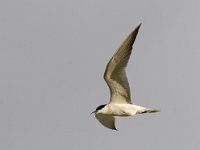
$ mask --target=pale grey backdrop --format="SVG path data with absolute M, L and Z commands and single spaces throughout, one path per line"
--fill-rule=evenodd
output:
M 122 1 L 112 0 L 18 0 L 0 0 L 0 150 L 81 150 L 121 149 L 133 150 L 137 149 L 146 150 L 177 150 L 200 149 L 200 66 L 200 2 L 196 0 L 170 0 L 166 1 L 158 0 L 145 1 L 127 0 Z M 127 71 L 134 100 L 137 104 L 160 109 L 161 113 L 140 115 L 127 118 L 117 118 L 117 124 L 118 132 L 107 129 L 100 125 L 91 113 L 97 106 L 109 102 L 109 89 L 102 78 L 106 64 L 119 45 L 124 39 L 139 23 L 142 23 L 134 48 Z

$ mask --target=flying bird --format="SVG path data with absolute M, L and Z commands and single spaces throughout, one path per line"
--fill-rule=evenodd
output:
M 115 117 L 113 116 L 132 116 L 137 114 L 150 113 L 159 112 L 159 110 L 151 108 L 148 108 L 137 105 L 131 101 L 131 94 L 129 85 L 126 73 L 126 67 L 128 63 L 132 50 L 133 45 L 141 25 L 140 23 L 128 36 L 114 54 L 108 63 L 105 70 L 104 77 L 105 80 L 110 90 L 110 100 L 108 104 L 101 105 L 96 108 L 97 109 L 90 114 L 94 113 L 97 120 L 104 126 L 110 129 L 117 130 L 115 126 Z

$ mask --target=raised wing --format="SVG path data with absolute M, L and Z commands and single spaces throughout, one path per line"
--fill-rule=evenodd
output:
M 110 129 L 117 130 L 115 126 L 115 118 L 112 116 L 100 114 L 96 114 L 95 116 L 98 121 L 104 126 Z
M 107 65 L 104 75 L 104 78 L 109 87 L 111 96 L 110 101 L 110 103 L 132 103 L 131 100 L 131 96 L 130 89 L 128 81 L 126 74 L 125 69 L 128 63 L 129 58 L 132 50 L 132 46 L 135 40 L 139 29 L 141 25 L 141 24 L 137 26 L 135 30 L 131 32 L 112 57 Z

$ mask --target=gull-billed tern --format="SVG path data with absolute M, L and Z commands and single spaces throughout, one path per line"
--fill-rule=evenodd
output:
M 137 105 L 131 101 L 131 95 L 128 81 L 127 77 L 126 72 L 125 70 L 132 51 L 132 45 L 133 45 L 139 30 L 141 24 L 140 24 L 132 31 L 117 50 L 112 57 L 108 63 L 104 74 L 104 78 L 110 90 L 110 100 L 108 104 L 101 105 L 97 107 L 95 111 L 91 112 L 94 113 L 97 120 L 104 126 L 110 129 L 117 130 L 115 126 L 115 120 L 114 116 L 130 116 L 138 114 L 159 112 L 159 110 L 150 108 L 148 108 Z

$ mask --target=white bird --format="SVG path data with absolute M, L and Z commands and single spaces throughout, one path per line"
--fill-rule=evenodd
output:
M 108 104 L 100 105 L 98 108 L 90 114 L 94 113 L 97 120 L 104 126 L 110 129 L 117 130 L 115 126 L 115 120 L 114 116 L 130 116 L 138 114 L 159 112 L 159 110 L 144 107 L 136 105 L 131 101 L 131 95 L 128 81 L 127 76 L 125 70 L 132 51 L 132 46 L 135 40 L 141 24 L 137 26 L 135 30 L 131 32 L 115 53 L 112 57 L 108 63 L 104 74 L 104 78 L 110 90 L 110 101 Z

